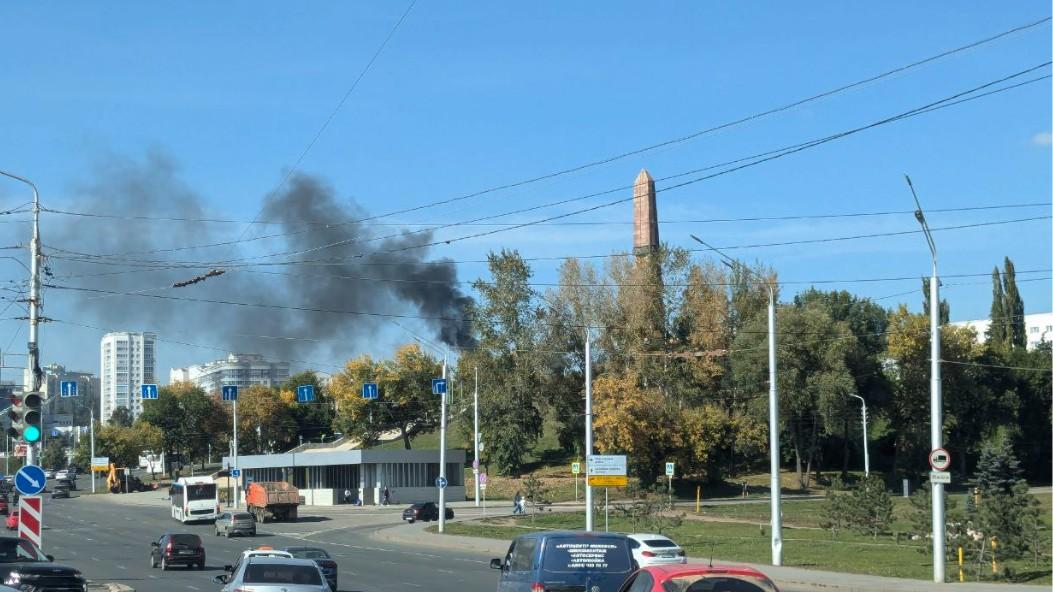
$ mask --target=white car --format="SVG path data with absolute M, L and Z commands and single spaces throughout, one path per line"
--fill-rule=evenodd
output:
M 224 566 L 228 573 L 214 577 L 213 582 L 224 585 L 221 592 L 236 592 L 242 590 L 251 590 L 257 592 L 332 592 L 324 578 L 320 568 L 312 559 L 289 559 L 270 557 L 254 557 L 243 560 L 236 566 Z
M 684 549 L 667 537 L 659 534 L 632 534 L 628 535 L 630 547 L 635 561 L 640 568 L 654 565 L 687 564 L 687 559 Z
M 243 552 L 241 560 L 253 557 L 263 557 L 278 558 L 293 559 L 294 557 L 290 552 L 272 549 L 261 549 L 249 549 Z
M 69 474 L 68 470 L 60 470 L 55 473 L 54 478 L 57 480 L 65 480 L 69 478 Z

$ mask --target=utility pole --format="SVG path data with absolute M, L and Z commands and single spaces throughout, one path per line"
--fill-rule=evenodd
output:
M 40 384 L 38 337 L 40 293 L 39 265 L 40 255 L 39 218 L 40 208 L 38 192 L 36 186 L 30 180 L 14 174 L 0 170 L 0 174 L 29 185 L 33 193 L 33 216 L 32 237 L 30 245 L 30 280 L 28 353 L 27 366 L 30 377 L 30 384 L 23 386 L 30 392 L 39 392 Z M 37 452 L 35 443 L 27 443 L 26 464 L 37 464 Z M 41 410 L 41 428 L 44 424 L 43 410 L 43 404 Z
M 238 466 L 238 429 L 237 406 L 237 397 L 232 401 L 233 419 L 233 452 L 232 450 L 233 465 L 236 469 Z M 233 497 L 234 497 L 233 504 L 234 509 L 238 509 L 239 505 L 239 501 L 240 477 L 232 480 L 234 480 Z
M 92 493 L 96 493 L 96 485 L 95 472 L 91 465 L 95 456 L 95 440 L 94 427 L 95 423 L 94 416 L 94 407 L 89 405 L 90 413 L 90 419 L 91 423 L 90 428 L 90 453 L 92 460 L 89 461 L 89 467 L 92 480 Z
M 474 463 L 475 465 L 473 473 L 475 482 L 474 485 L 475 490 L 474 497 L 476 507 L 480 507 L 480 486 L 479 477 L 482 467 L 480 462 L 479 449 L 479 403 L 478 380 L 478 368 L 474 367 L 474 378 L 475 382 L 474 389 L 474 423 L 473 431 Z
M 904 175 L 917 207 L 915 216 L 921 226 L 930 250 L 932 262 L 932 274 L 929 284 L 931 367 L 930 402 L 930 446 L 933 451 L 942 448 L 942 403 L 940 358 L 941 358 L 939 302 L 939 281 L 937 271 L 937 254 L 936 247 L 916 193 L 909 176 Z M 945 583 L 945 526 L 944 485 L 940 483 L 931 483 L 933 559 L 933 582 Z
M 444 387 L 441 397 L 440 451 L 440 480 L 446 483 L 446 441 L 447 419 L 446 414 L 448 389 Z M 439 517 L 438 532 L 443 533 L 445 529 L 445 511 L 446 507 L 445 502 L 445 487 L 439 487 Z M 442 369 L 442 378 L 445 380 L 447 376 L 447 354 L 444 353 Z
M 585 445 L 586 471 L 585 498 L 586 521 L 585 530 L 589 532 L 593 531 L 593 499 L 592 488 L 588 483 L 588 460 L 592 453 L 593 448 L 592 419 L 593 421 L 592 408 L 591 373 L 591 333 L 590 328 L 586 326 L 585 331 Z
M 860 400 L 862 404 L 862 419 L 863 441 L 865 475 L 869 477 L 869 468 L 870 466 L 869 459 L 867 429 L 867 415 L 865 399 L 855 393 L 850 395 Z
M 782 548 L 781 499 L 779 424 L 779 407 L 777 383 L 776 317 L 774 287 L 774 283 L 768 282 L 767 288 L 769 293 L 768 312 L 769 403 L 769 417 L 771 516 L 771 539 L 772 565 L 781 566 Z M 730 257 L 718 249 L 710 245 L 695 235 L 690 235 L 692 239 L 702 244 L 722 258 L 722 264 L 732 269 L 741 269 L 759 279 L 754 272 L 737 260 Z

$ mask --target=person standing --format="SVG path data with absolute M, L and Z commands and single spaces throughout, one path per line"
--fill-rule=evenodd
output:
M 523 513 L 523 507 L 522 509 L 523 499 L 521 494 L 518 490 L 514 497 L 514 503 L 513 514 L 519 514 Z
M 383 505 L 385 506 L 389 505 L 390 501 L 390 490 L 386 485 L 384 489 L 383 488 L 382 499 Z

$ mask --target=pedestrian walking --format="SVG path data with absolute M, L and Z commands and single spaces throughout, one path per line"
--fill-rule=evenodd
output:
M 523 507 L 523 499 L 521 494 L 518 490 L 514 497 L 514 503 L 513 514 L 521 514 L 524 512 Z
M 350 504 L 352 501 L 352 494 L 350 489 L 349 488 L 344 490 L 344 494 L 343 495 L 345 504 Z
M 385 487 L 383 491 L 382 498 L 383 505 L 385 506 L 389 505 L 390 501 L 390 491 L 388 487 Z

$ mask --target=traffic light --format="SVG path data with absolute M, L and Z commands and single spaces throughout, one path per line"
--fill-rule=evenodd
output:
M 24 427 L 23 418 L 24 409 L 21 395 L 12 395 L 9 397 L 10 407 L 8 411 L 8 416 L 10 421 L 10 425 L 8 432 L 9 437 L 16 439 L 21 438 Z
M 30 392 L 24 396 L 22 404 L 25 410 L 23 417 L 24 428 L 22 434 L 23 439 L 28 443 L 35 443 L 41 440 L 42 434 L 42 416 L 41 412 L 42 400 L 41 393 L 37 392 Z
M 11 407 L 8 413 L 11 422 L 11 426 L 8 431 L 8 435 L 15 439 L 20 439 L 30 444 L 39 442 L 42 436 L 41 417 L 42 398 L 39 392 L 30 392 L 23 396 L 13 395 L 10 398 Z

